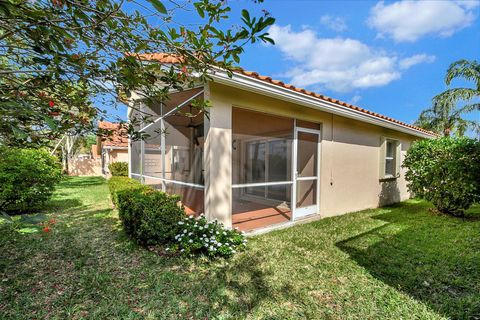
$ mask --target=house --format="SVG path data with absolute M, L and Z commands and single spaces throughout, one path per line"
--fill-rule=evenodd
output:
M 413 140 L 435 137 L 431 132 L 332 98 L 296 87 L 253 72 L 237 71 L 230 78 L 225 71 L 219 70 L 211 74 L 213 81 L 183 91 L 171 92 L 167 101 L 157 105 L 148 105 L 139 100 L 132 101 L 129 111 L 129 119 L 138 119 L 147 114 L 152 121 L 137 125 L 136 129 L 149 135 L 145 141 L 131 141 L 129 145 L 130 161 L 129 176 L 155 188 L 180 195 L 188 213 L 195 214 L 204 213 L 210 219 L 217 219 L 227 226 L 248 230 L 288 225 L 307 219 L 332 216 L 393 203 L 409 198 L 401 162 Z M 191 102 L 195 99 L 208 99 L 212 105 L 207 118 L 204 113 L 193 110 Z M 176 63 L 175 59 L 166 54 L 147 54 L 143 59 L 164 63 Z M 186 112 L 193 116 L 185 117 Z
M 101 158 L 101 171 L 103 175 L 108 175 L 109 173 L 108 165 L 114 162 L 129 162 L 128 151 L 128 138 L 125 132 L 121 132 L 127 130 L 119 123 L 115 123 L 104 121 L 99 121 L 98 125 L 99 133 L 97 137 L 97 144 L 92 147 L 92 152 L 96 155 L 93 157 L 100 156 Z

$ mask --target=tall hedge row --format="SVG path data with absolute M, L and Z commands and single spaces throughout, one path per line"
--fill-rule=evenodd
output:
M 439 211 L 454 215 L 461 215 L 473 204 L 480 201 L 480 141 L 465 137 L 458 138 L 452 137 L 445 137 L 436 139 L 426 139 L 414 143 L 407 153 L 403 166 L 407 168 L 406 175 L 409 190 L 416 196 L 421 197 L 432 202 Z

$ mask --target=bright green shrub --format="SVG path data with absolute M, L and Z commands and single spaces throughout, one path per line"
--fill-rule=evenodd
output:
M 148 245 L 166 243 L 173 240 L 179 228 L 178 222 L 185 218 L 184 208 L 179 203 L 180 199 L 177 195 L 170 196 L 165 193 L 148 188 L 146 189 L 124 189 L 117 192 L 117 199 L 119 215 L 125 229 L 126 233 L 140 243 Z
M 432 202 L 437 209 L 442 212 L 455 215 L 460 215 L 474 203 L 480 201 L 480 141 L 464 137 L 459 138 L 444 137 L 437 139 L 426 139 L 414 143 L 407 153 L 403 166 L 407 168 L 406 177 L 409 190 L 416 196 L 421 197 Z
M 112 176 L 128 176 L 128 163 L 126 162 L 113 162 L 108 165 L 108 168 Z
M 134 191 L 135 190 L 143 190 L 150 189 L 150 187 L 143 185 L 138 181 L 127 177 L 119 176 L 116 176 L 109 178 L 108 183 L 111 199 L 114 205 L 118 207 L 118 192 L 126 190 Z
M 55 186 L 61 179 L 61 165 L 56 157 L 52 156 L 46 149 L 26 149 L 6 147 L 0 147 L 0 208 L 8 212 L 18 213 L 31 211 L 39 208 L 49 199 L 53 192 Z
M 187 255 L 196 254 L 204 254 L 208 256 L 220 256 L 227 257 L 233 255 L 239 250 L 245 248 L 247 241 L 242 232 L 225 228 L 220 222 L 214 221 L 208 222 L 205 217 L 202 215 L 196 219 L 191 216 L 177 223 L 181 227 L 175 238 L 176 244 L 171 245 L 170 250 L 177 251 Z

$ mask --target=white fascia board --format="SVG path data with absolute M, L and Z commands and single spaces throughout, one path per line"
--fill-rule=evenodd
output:
M 285 88 L 243 75 L 235 73 L 230 78 L 225 71 L 216 71 L 210 75 L 214 81 L 223 84 L 245 90 L 254 92 L 296 104 L 335 114 L 344 117 L 357 120 L 412 135 L 423 138 L 433 138 L 436 136 L 407 127 L 397 123 L 376 117 L 356 110 L 316 98 Z

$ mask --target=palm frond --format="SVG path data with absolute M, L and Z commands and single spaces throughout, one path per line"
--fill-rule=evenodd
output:
M 438 102 L 448 102 L 454 104 L 458 101 L 462 100 L 467 101 L 472 100 L 472 99 L 480 96 L 480 91 L 475 89 L 469 88 L 453 88 L 445 91 L 435 96 L 432 100 Z
M 474 81 L 478 90 L 480 90 L 480 64 L 474 60 L 471 61 L 463 59 L 455 62 L 450 65 L 447 72 L 445 79 L 446 84 L 450 85 L 451 81 L 456 78 L 465 78 L 463 79 Z

